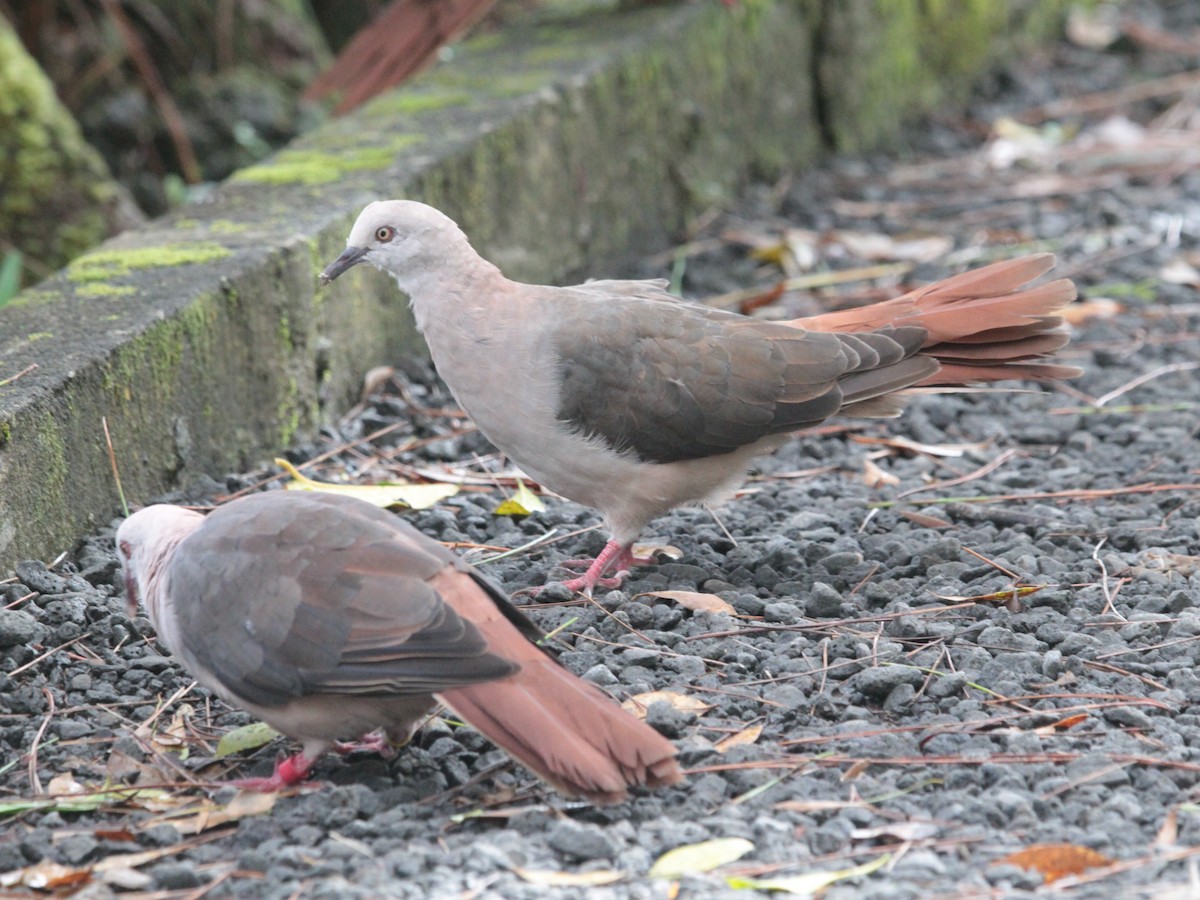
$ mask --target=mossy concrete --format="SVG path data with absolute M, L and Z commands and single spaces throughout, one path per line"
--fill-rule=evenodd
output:
M 321 292 L 315 276 L 338 252 L 360 206 L 378 197 L 415 196 L 443 208 L 463 225 L 479 249 L 516 278 L 553 281 L 603 271 L 612 261 L 677 239 L 688 220 L 725 199 L 746 180 L 804 167 L 839 146 L 862 148 L 884 141 L 903 115 L 953 101 L 988 63 L 1052 20 L 1059 1 L 1010 3 L 885 0 L 743 0 L 734 6 L 708 2 L 620 11 L 585 3 L 546 3 L 505 29 L 459 45 L 452 57 L 413 83 L 294 143 L 272 159 L 236 174 L 211 200 L 109 242 L 0 309 L 0 571 L 27 556 L 51 557 L 118 510 L 101 421 L 107 421 L 126 493 L 135 504 L 200 476 L 244 469 L 311 435 L 351 403 L 366 369 L 423 350 L 398 291 L 380 274 L 358 268 Z

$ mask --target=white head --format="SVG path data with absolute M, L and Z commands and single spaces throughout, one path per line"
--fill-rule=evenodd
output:
M 139 599 L 143 603 L 152 622 L 160 629 L 163 595 L 163 571 L 181 541 L 203 522 L 204 516 L 199 513 L 174 506 L 161 504 L 147 507 L 128 517 L 116 531 L 116 544 L 122 564 L 130 614 L 135 614 Z
M 474 256 L 466 237 L 453 220 L 434 208 L 416 201 L 391 200 L 371 202 L 359 215 L 348 237 L 346 250 L 324 269 L 320 277 L 321 284 L 327 284 L 355 265 L 365 262 L 393 275 L 405 291 L 411 293 L 410 287 L 415 282 L 444 266 L 458 262 L 465 251 Z

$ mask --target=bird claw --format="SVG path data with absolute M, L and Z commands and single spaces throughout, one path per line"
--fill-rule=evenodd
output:
M 262 793 L 273 793 L 298 785 L 306 779 L 310 773 L 315 760 L 310 760 L 300 752 L 277 762 L 272 776 L 265 777 L 230 780 L 224 783 L 244 790 Z
M 393 758 L 397 752 L 396 746 L 384 731 L 375 731 L 361 736 L 358 741 L 336 742 L 331 749 L 340 755 L 347 755 L 357 751 L 373 752 L 386 759 Z

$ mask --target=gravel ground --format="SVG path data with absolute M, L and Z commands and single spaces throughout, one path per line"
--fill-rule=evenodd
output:
M 563 664 L 620 697 L 667 689 L 699 706 L 653 705 L 649 721 L 677 742 L 690 775 L 684 785 L 603 810 L 554 798 L 470 730 L 435 721 L 392 761 L 368 755 L 324 759 L 316 773 L 325 786 L 279 797 L 259 816 L 227 787 L 209 795 L 188 782 L 269 772 L 283 741 L 213 763 L 217 736 L 249 719 L 208 698 L 159 648 L 145 619 L 126 617 L 109 529 L 54 565 L 27 561 L 0 588 L 0 809 L 8 811 L 0 841 L 0 884 L 33 866 L 50 878 L 98 867 L 77 896 L 231 897 L 668 897 L 668 884 L 645 874 L 663 851 L 712 838 L 747 838 L 755 848 L 719 873 L 684 876 L 682 896 L 750 896 L 727 886 L 727 873 L 768 877 L 847 868 L 889 856 L 882 869 L 833 885 L 828 898 L 1024 895 L 1196 897 L 1200 782 L 1200 545 L 1196 380 L 1200 251 L 1200 112 L 1174 94 L 1134 105 L 1043 111 L 1054 124 L 985 143 L 988 123 L 1050 101 L 1162 77 L 1188 62 L 1165 42 L 1194 36 L 1199 14 L 1185 3 L 1135 6 L 1142 26 L 1163 25 L 1156 50 L 1128 36 L 1104 52 L 1067 45 L 994 79 L 965 120 L 936 121 L 913 131 L 903 157 L 859 159 L 749 192 L 737 208 L 705 222 L 676 269 L 692 297 L 778 280 L 744 246 L 791 227 L 796 249 L 835 269 L 869 265 L 856 234 L 948 236 L 952 250 L 904 277 L 917 284 L 995 252 L 1053 248 L 1086 297 L 1067 358 L 1087 369 L 1069 388 L 921 398 L 896 422 L 836 422 L 801 435 L 763 463 L 745 491 L 721 510 L 684 509 L 653 523 L 654 539 L 679 549 L 679 559 L 635 572 L 623 590 L 585 602 L 548 590 L 528 610 L 543 629 L 556 629 Z M 426 363 L 413 362 L 319 444 L 288 453 L 295 462 L 330 454 L 307 472 L 321 478 L 374 480 L 416 469 L 506 474 L 503 464 L 460 417 Z M 485 566 L 512 591 L 562 575 L 557 562 L 600 550 L 596 514 L 556 498 L 522 521 L 493 515 L 502 491 L 488 486 L 411 515 L 426 534 L 462 545 L 476 561 L 555 533 L 532 549 Z M 1114 863 L 1046 886 L 1041 874 L 1003 859 L 1040 842 L 1088 847 Z M 38 794 L 106 784 L 167 785 L 163 796 L 101 803 L 28 802 Z M 545 886 L 531 872 L 622 872 L 623 883 L 595 888 Z M 669 589 L 719 595 L 735 612 L 700 612 L 642 593 Z M 206 499 L 259 484 L 272 469 L 196 486 L 184 499 Z M 660 275 L 672 262 L 644 261 L 633 274 Z M 787 295 L 789 312 L 814 298 Z

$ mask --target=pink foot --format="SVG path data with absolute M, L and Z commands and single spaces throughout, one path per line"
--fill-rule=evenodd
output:
M 595 560 L 569 560 L 562 564 L 570 568 L 586 567 L 584 575 L 560 583 L 572 592 L 581 592 L 590 598 L 596 586 L 606 589 L 614 589 L 620 586 L 630 567 L 637 565 L 649 565 L 657 562 L 652 558 L 635 556 L 632 551 L 632 543 L 622 544 L 611 538 Z M 604 577 L 608 571 L 614 571 L 614 576 Z M 542 589 L 538 589 L 531 592 L 535 594 Z
M 341 755 L 346 755 L 353 752 L 363 751 L 376 753 L 388 760 L 396 755 L 396 747 L 383 731 L 375 731 L 361 736 L 359 740 L 354 742 L 338 742 L 333 745 L 332 750 Z
M 277 762 L 272 777 L 231 780 L 226 783 L 244 790 L 266 793 L 276 792 L 304 781 L 311 771 L 316 759 L 308 759 L 301 752 Z

